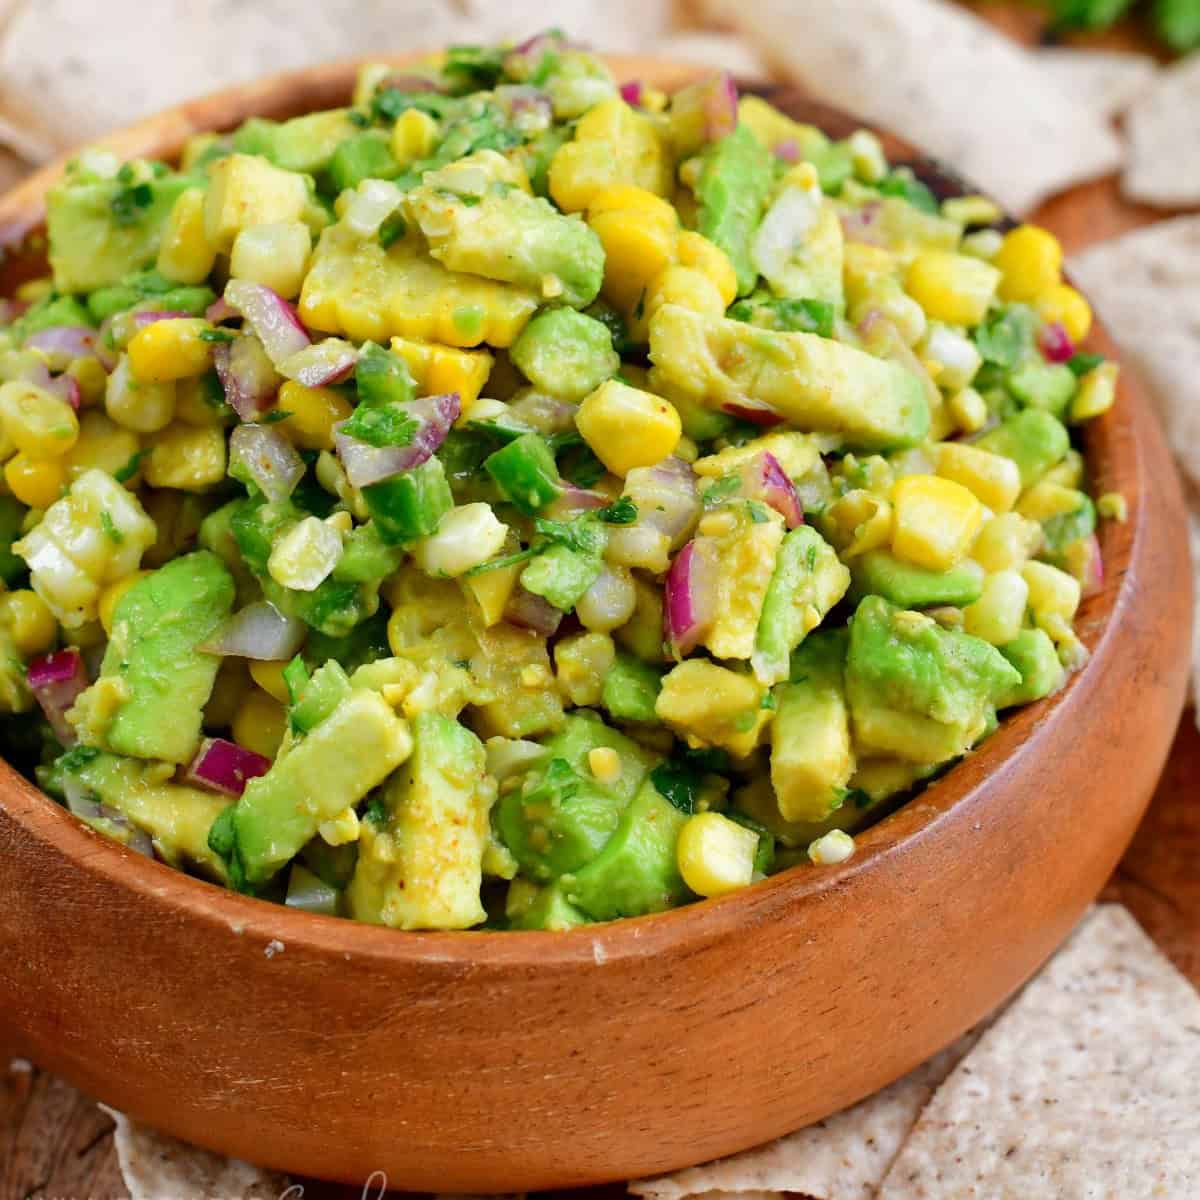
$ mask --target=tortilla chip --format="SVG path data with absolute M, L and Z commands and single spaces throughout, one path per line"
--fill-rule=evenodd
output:
M 960 7 L 943 0 L 839 0 L 837 4 L 822 0 L 707 0 L 708 11 L 747 33 L 767 60 L 815 96 L 899 133 L 950 164 L 1019 216 L 1058 190 L 1114 171 L 1122 161 L 1122 147 L 1102 115 L 1069 100 L 1025 50 Z
M 462 0 L 462 8 L 468 20 L 469 41 L 494 42 L 506 38 L 523 39 L 552 26 L 563 30 L 571 41 L 593 49 L 605 51 L 645 52 L 648 46 L 670 28 L 672 11 L 670 0 L 578 0 L 511 0 L 501 5 L 494 0 Z
M 1177 460 L 1196 485 L 1200 487 L 1200 215 L 1161 222 L 1094 246 L 1069 258 L 1066 268 L 1093 304 L 1120 345 L 1128 362 L 1147 382 Z
M 1146 55 L 1110 50 L 1067 48 L 1038 49 L 1033 55 L 1039 66 L 1049 74 L 1059 88 L 1077 103 L 1109 118 L 1118 116 L 1154 82 L 1159 70 L 1158 62 Z
M 1067 945 L 1013 1003 L 942 1086 L 926 1108 L 880 1189 L 879 1200 L 990 1200 L 997 1197 L 1118 1197 L 1122 1200 L 1194 1198 L 1200 1174 L 1200 997 L 1121 906 L 1106 904 L 1086 918 Z
M 1142 94 L 1128 111 L 1125 128 L 1129 141 L 1129 162 L 1122 181 L 1123 191 L 1129 198 L 1162 207 L 1183 207 L 1200 203 L 1200 54 L 1193 54 L 1158 74 L 1156 82 Z
M 932 1093 L 974 1045 L 983 1030 L 980 1025 L 901 1079 L 856 1105 L 776 1141 L 706 1165 L 631 1184 L 629 1191 L 653 1200 L 698 1200 L 706 1194 L 714 1199 L 728 1193 L 739 1193 L 739 1200 L 786 1191 L 798 1192 L 825 1200 L 870 1200 Z
M 239 1160 L 224 1158 L 178 1141 L 130 1121 L 125 1115 L 101 1105 L 102 1109 L 115 1120 L 114 1141 L 122 1176 L 133 1200 L 180 1200 L 203 1197 L 224 1200 L 278 1200 L 290 1186 L 287 1177 L 255 1167 Z
M 747 40 L 734 34 L 702 31 L 687 31 L 673 34 L 660 40 L 653 47 L 653 53 L 657 56 L 691 62 L 730 72 L 736 77 L 746 80 L 764 80 L 770 78 L 770 72 L 762 58 Z

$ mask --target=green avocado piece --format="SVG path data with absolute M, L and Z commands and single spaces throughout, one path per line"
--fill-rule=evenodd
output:
M 12 330 L 17 342 L 22 342 L 30 335 L 41 330 L 57 326 L 90 326 L 94 323 L 91 315 L 81 302 L 74 297 L 52 294 L 35 303 L 13 323 Z
M 0 626 L 0 712 L 6 715 L 28 712 L 33 706 L 33 697 L 27 682 L 26 664 L 8 629 Z M 6 720 L 5 725 L 12 725 L 11 720 Z M 5 733 L 12 732 L 6 728 Z
M 230 865 L 234 880 L 255 884 L 271 878 L 316 834 L 319 826 L 360 801 L 410 755 L 413 743 L 407 726 L 376 691 L 354 689 L 332 714 L 280 755 L 267 773 L 250 781 L 232 813 Z
M 522 912 L 509 922 L 508 928 L 518 930 L 545 930 L 560 931 L 590 922 L 588 917 L 566 899 L 561 882 L 557 881 L 540 889 L 537 894 Z
M 954 758 L 968 750 L 990 726 L 996 701 L 1022 680 L 1019 672 L 996 649 L 980 639 L 958 631 L 944 629 L 926 615 L 896 608 L 878 595 L 864 598 L 850 623 L 850 638 L 845 677 L 856 743 L 861 753 L 891 754 L 910 762 L 935 763 Z
M 417 467 L 362 489 L 362 494 L 380 538 L 390 545 L 414 541 L 435 532 L 443 516 L 453 505 L 453 498 L 441 461 L 434 456 Z
M 598 295 L 604 272 L 604 250 L 596 233 L 586 223 L 560 213 L 550 202 L 504 182 L 492 182 L 481 195 L 460 195 L 429 182 L 409 192 L 408 207 L 427 239 L 431 256 L 451 271 L 463 272 L 530 289 L 574 308 L 587 307 Z
M 601 703 L 614 719 L 641 722 L 657 722 L 655 703 L 661 687 L 662 671 L 627 654 L 619 653 L 603 682 Z
M 255 117 L 250 118 L 232 135 L 232 151 L 240 153 L 261 155 L 283 169 L 314 175 L 326 169 L 336 149 L 348 138 L 360 132 L 350 117 L 348 109 L 343 108 L 312 113 L 281 122 Z
M 338 144 L 328 163 L 328 173 L 335 192 L 356 188 L 365 178 L 391 179 L 400 174 L 402 168 L 391 153 L 389 135 L 381 130 L 355 131 Z
M 346 893 L 350 913 L 356 919 L 403 929 L 463 929 L 480 923 L 487 917 L 480 899 L 483 853 L 489 837 L 488 813 L 495 796 L 495 783 L 487 777 L 484 747 L 477 737 L 453 719 L 429 710 L 418 715 L 412 725 L 413 754 L 387 783 L 382 799 L 388 816 L 382 830 L 373 821 L 364 825 L 357 868 Z
M 229 618 L 236 588 L 227 569 L 213 553 L 202 550 L 173 560 L 133 585 L 120 600 L 114 609 L 112 634 L 102 662 L 99 680 L 77 700 L 82 741 L 95 741 L 107 749 L 133 757 L 185 764 L 192 756 L 199 741 L 204 706 L 209 697 L 221 659 L 198 648 Z M 110 691 L 118 680 L 125 697 L 111 715 L 91 710 L 99 694 Z
M 119 283 L 96 290 L 87 297 L 87 310 L 91 320 L 99 322 L 147 301 L 153 301 L 153 305 L 162 311 L 183 312 L 193 316 L 201 316 L 215 298 L 215 293 L 206 286 L 182 286 L 169 281 L 156 270 L 144 270 L 125 276 Z
M 870 595 L 878 595 L 901 608 L 912 609 L 944 605 L 964 606 L 977 601 L 982 593 L 984 572 L 974 562 L 967 560 L 946 571 L 934 571 L 902 560 L 883 550 L 873 550 L 853 559 L 850 566 L 853 583 L 852 595 L 857 599 Z
M 872 450 L 897 449 L 919 444 L 929 435 L 930 413 L 924 390 L 917 377 L 901 365 L 875 357 L 846 344 L 809 333 L 768 330 L 744 322 L 699 314 L 677 305 L 665 304 L 651 318 L 649 354 L 657 375 L 665 381 L 668 395 L 681 394 L 707 407 L 736 414 L 766 409 L 803 432 L 841 432 L 850 448 Z
M 845 630 L 830 630 L 812 634 L 791 658 L 790 681 L 775 689 L 776 715 L 772 727 L 771 779 L 781 817 L 787 821 L 823 821 L 841 805 L 855 767 L 843 674 L 848 642 Z
M 552 605 L 564 612 L 570 612 L 599 576 L 603 568 L 603 560 L 600 552 L 585 552 L 563 545 L 555 545 L 536 556 L 522 572 L 520 579 L 521 585 L 528 591 L 544 598 Z
M 561 730 L 544 742 L 547 756 L 564 759 L 578 775 L 591 776 L 588 758 L 591 749 L 610 748 L 617 751 L 621 761 L 621 771 L 616 779 L 599 785 L 623 806 L 631 800 L 646 775 L 657 759 L 630 738 L 607 725 L 592 711 L 584 709 L 573 712 L 567 717 Z
M 662 911 L 679 905 L 689 894 L 677 867 L 676 848 L 680 832 L 688 817 L 662 796 L 647 779 L 620 817 L 619 823 L 601 853 L 571 879 L 563 881 L 566 899 L 591 918 L 601 921 Z
M 539 391 L 569 401 L 580 401 L 620 369 L 620 359 L 613 347 L 611 333 L 603 322 L 567 307 L 543 311 L 531 320 L 511 348 L 510 359 Z
M 80 746 L 57 759 L 50 767 L 39 769 L 39 781 L 45 789 L 60 796 L 68 786 L 82 787 L 85 792 L 151 837 L 157 853 L 172 865 L 186 864 L 199 868 L 204 875 L 224 882 L 228 879 L 224 861 L 208 846 L 208 833 L 214 821 L 231 805 L 228 796 L 163 780 L 158 766 Z M 100 816 L 88 822 L 117 840 L 126 841 L 129 831 L 110 818 Z
M 343 667 L 335 660 L 330 660 L 319 667 L 305 680 L 306 671 L 301 672 L 301 685 L 293 695 L 289 710 L 289 718 L 292 729 L 299 734 L 309 733 L 332 714 L 351 691 L 350 681 Z
M 1043 410 L 1061 419 L 1066 412 L 1075 393 L 1077 385 L 1076 376 L 1067 365 L 1030 361 L 1011 372 L 1006 381 L 1008 389 L 1023 407 Z
M 1066 426 L 1051 413 L 1037 408 L 1028 408 L 1004 421 L 998 426 L 981 437 L 975 444 L 980 448 L 1007 457 L 1017 463 L 1020 473 L 1022 488 L 1029 487 L 1048 470 L 1062 460 L 1070 448 L 1070 438 Z
M 775 568 L 760 615 L 752 664 L 758 680 L 769 685 L 788 677 L 790 655 L 820 623 L 845 594 L 850 584 L 850 574 L 833 549 L 811 526 L 801 525 L 786 535 L 779 548 Z
M 1005 691 L 997 700 L 996 707 L 1003 708 L 1030 703 L 1043 698 L 1057 689 L 1062 682 L 1064 671 L 1052 641 L 1046 633 L 1039 629 L 1022 630 L 1014 640 L 999 648 L 1002 655 L 1020 674 L 1020 682 Z
M 370 521 L 363 525 L 357 526 L 344 538 L 343 551 L 332 573 L 334 580 L 357 583 L 378 583 L 398 569 L 406 555 L 402 546 L 389 544 L 383 540 L 375 523 Z
M 189 177 L 170 173 L 155 175 L 148 168 L 142 177 L 135 173 L 128 183 L 119 178 L 101 179 L 79 172 L 69 172 L 47 193 L 47 227 L 50 263 L 57 291 L 65 293 L 81 293 L 118 283 L 128 272 L 152 265 L 158 253 L 162 230 L 178 195 L 196 183 Z
M 1074 492 L 1076 507 L 1067 512 L 1060 513 L 1041 522 L 1045 540 L 1043 557 L 1054 565 L 1065 568 L 1065 550 L 1073 543 L 1094 533 L 1096 526 L 1096 511 L 1094 503 L 1086 493 L 1075 489 L 1068 489 Z
M 25 561 L 12 552 L 11 546 L 21 535 L 21 528 L 28 510 L 13 497 L 0 495 L 0 580 L 10 588 L 20 579 L 26 575 L 28 569 Z
M 752 236 L 760 221 L 774 180 L 774 161 L 771 154 L 745 124 L 739 124 L 734 132 L 710 145 L 701 155 L 702 167 L 695 189 L 698 206 L 697 230 L 726 253 L 735 270 L 739 295 L 748 294 L 755 286 L 757 273 L 750 256 Z

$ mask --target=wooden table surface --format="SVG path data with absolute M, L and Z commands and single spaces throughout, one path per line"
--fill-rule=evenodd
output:
M 6 1044 L 0 1029 L 0 1200 L 126 1200 L 128 1194 L 121 1179 L 111 1138 L 112 1122 L 85 1096 L 57 1078 L 35 1070 L 21 1060 L 7 1066 L 21 1048 Z M 1124 903 L 1181 970 L 1200 988 L 1200 789 L 1200 737 L 1191 711 L 1182 718 L 1170 760 L 1145 821 L 1102 898 Z M 1033 218 L 1056 232 L 1068 253 L 1169 214 L 1122 200 L 1115 177 L 1078 187 L 1046 204 Z M 977 6 L 983 16 L 1023 41 L 1036 40 L 1043 24 L 1037 10 L 1021 4 L 984 3 Z M 1137 31 L 1127 27 L 1113 33 L 1079 39 L 1087 44 L 1149 50 Z M 306 1200 L 352 1200 L 361 1190 L 306 1182 Z M 624 1189 L 597 1189 L 594 1196 L 620 1196 Z

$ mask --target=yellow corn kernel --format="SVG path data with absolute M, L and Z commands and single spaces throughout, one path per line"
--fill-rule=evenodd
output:
M 1080 488 L 1083 484 L 1085 466 L 1083 456 L 1078 450 L 1071 448 L 1060 462 L 1049 469 L 1039 478 L 1038 482 L 1054 483 L 1067 488 Z
M 1077 344 L 1083 341 L 1090 332 L 1093 319 L 1092 310 L 1086 299 L 1070 285 L 1058 283 L 1036 297 L 1034 307 L 1043 320 L 1060 324 L 1072 341 Z
M 680 831 L 676 852 L 679 871 L 688 887 L 699 895 L 709 897 L 723 895 L 749 885 L 753 877 L 754 860 L 758 844 L 758 834 L 717 812 L 705 812 L 691 816 Z
M 352 415 L 353 408 L 343 395 L 331 388 L 311 387 L 290 380 L 283 383 L 278 395 L 278 408 L 290 414 L 279 426 L 299 448 L 314 450 L 332 450 L 334 446 L 334 426 Z
M 113 477 L 127 469 L 141 448 L 138 435 L 117 425 L 102 410 L 84 412 L 80 421 L 79 437 L 65 459 L 68 474 L 71 479 L 96 466 Z M 136 472 L 124 481 L 132 485 L 139 476 Z
M 196 426 L 206 426 L 221 424 L 223 399 L 219 389 L 211 389 L 206 377 L 201 376 L 177 381 L 174 419 Z
M 572 704 L 579 706 L 594 706 L 600 703 L 605 678 L 612 669 L 615 659 L 615 647 L 612 639 L 607 633 L 587 632 L 564 637 L 554 648 L 554 661 L 558 684 Z
M 301 220 L 262 223 L 247 227 L 237 234 L 231 251 L 230 264 L 230 277 L 263 285 L 270 288 L 286 299 L 294 299 L 300 293 L 312 247 L 312 238 L 308 226 Z
M 1007 233 L 992 262 L 1002 273 L 999 291 L 1001 298 L 1008 301 L 1033 301 L 1059 283 L 1063 256 L 1061 244 L 1050 232 L 1037 226 L 1023 225 Z
M 1072 636 L 1071 625 L 1081 598 L 1081 583 L 1067 572 L 1042 562 L 1030 561 L 1021 568 L 1021 573 L 1029 589 L 1028 603 L 1036 624 L 1057 642 L 1069 640 Z
M 459 583 L 476 604 L 484 626 L 490 628 L 501 621 L 509 599 L 517 583 L 523 564 L 515 564 L 508 567 L 497 568 L 477 575 L 460 577 Z
M 348 806 L 334 817 L 318 825 L 318 832 L 323 841 L 332 846 L 343 845 L 358 841 L 360 833 L 360 823 L 357 814 L 353 808 Z
M 892 537 L 893 513 L 891 504 L 886 500 L 865 489 L 853 489 L 828 506 L 821 518 L 821 528 L 834 544 L 844 561 L 884 545 Z
M 672 227 L 678 227 L 677 215 L 671 204 L 661 196 L 645 188 L 627 184 L 619 184 L 604 188 L 593 195 L 586 206 L 588 221 L 605 212 L 634 212 L 641 213 Z
M 1042 479 L 1025 491 L 1016 507 L 1016 511 L 1028 519 L 1042 524 L 1056 517 L 1077 511 L 1087 503 L 1087 496 L 1078 489 Z
M 77 440 L 79 427 L 75 412 L 68 403 L 59 397 L 31 383 L 13 381 L 0 385 L 0 416 L 7 439 L 21 452 L 35 459 L 57 458 L 69 452 Z
M 214 162 L 209 169 L 209 184 L 205 199 L 204 223 L 207 240 L 220 252 L 229 253 L 238 232 L 250 226 L 265 223 L 300 219 L 310 204 L 309 189 L 312 184 L 299 174 L 277 167 L 264 158 L 254 155 L 235 153 Z
M 966 444 L 946 442 L 936 446 L 937 475 L 963 485 L 968 489 L 986 506 L 996 513 L 1011 511 L 1021 491 L 1020 471 L 1015 462 L 1003 456 Z
M 986 196 L 976 194 L 950 197 L 943 201 L 941 207 L 942 216 L 961 225 L 990 225 L 1000 220 L 1004 214 L 998 205 Z
M 157 269 L 166 278 L 176 283 L 193 285 L 202 283 L 211 272 L 215 261 L 216 251 L 209 241 L 205 231 L 204 218 L 205 192 L 198 187 L 188 189 L 177 198 L 165 226 L 157 260 Z
M 203 491 L 217 484 L 226 476 L 226 443 L 223 429 L 216 425 L 200 427 L 177 421 L 152 437 L 152 447 L 144 468 L 146 482 L 157 488 L 171 488 L 186 491 Z
M 680 233 L 677 244 L 677 253 L 680 264 L 693 267 L 707 276 L 716 286 L 726 308 L 736 298 L 737 284 L 735 271 L 725 252 L 701 234 L 689 230 Z
M 726 306 L 716 285 L 699 269 L 678 265 L 670 265 L 652 280 L 646 291 L 640 315 L 635 314 L 630 324 L 630 334 L 634 341 L 643 342 L 648 340 L 649 321 L 664 304 L 674 304 L 705 316 L 719 318 L 724 316 Z
M 974 433 L 984 429 L 989 415 L 986 403 L 981 394 L 974 387 L 967 387 L 959 390 L 948 397 L 946 404 L 947 409 L 958 429 L 965 433 Z
M 1080 422 L 1101 415 L 1112 407 L 1116 399 L 1119 368 L 1115 362 L 1104 362 L 1083 376 L 1071 404 L 1070 419 L 1074 422 Z
M 918 302 L 929 318 L 957 325 L 970 326 L 982 321 L 995 294 L 1001 273 L 989 264 L 975 258 L 939 250 L 929 250 L 918 254 L 911 264 L 907 273 L 906 288 L 910 296 Z
M 991 572 L 1020 567 L 1040 549 L 1044 536 L 1040 526 L 1015 512 L 1011 512 L 992 518 L 983 526 L 972 549 L 972 556 L 986 571 Z
M 401 167 L 406 167 L 416 160 L 428 157 L 432 151 L 439 133 L 439 123 L 429 114 L 411 107 L 401 113 L 393 127 L 390 145 L 392 155 Z
M 119 601 L 134 584 L 151 573 L 145 570 L 137 570 L 109 585 L 101 592 L 98 603 L 98 616 L 105 633 L 111 637 L 113 629 L 115 609 Z
M 420 395 L 438 395 L 454 392 L 458 393 L 464 415 L 468 412 L 479 396 L 488 379 L 493 363 L 492 355 L 484 350 L 466 350 L 451 346 L 399 337 L 391 339 L 391 349 L 405 361 L 413 377 Z
M 951 480 L 932 475 L 912 475 L 899 480 L 893 488 L 892 500 L 894 512 L 892 550 L 898 557 L 935 571 L 950 569 L 966 556 L 984 521 L 984 509 L 978 499 L 965 487 Z
M 287 715 L 281 704 L 263 690 L 254 688 L 247 693 L 235 713 L 231 726 L 234 740 L 239 744 L 263 756 L 273 758 L 277 753 L 286 731 Z
M 881 281 L 888 280 L 894 282 L 898 271 L 898 261 L 895 255 L 886 249 L 863 242 L 846 242 L 844 249 L 843 276 L 848 302 L 855 304 L 879 291 Z
M 212 365 L 212 344 L 202 339 L 201 334 L 210 328 L 208 322 L 201 318 L 178 318 L 157 321 L 143 328 L 131 338 L 127 348 L 130 368 L 135 378 L 142 384 L 160 384 L 204 374 Z
M 1129 516 L 1128 503 L 1123 493 L 1111 491 L 1104 493 L 1097 497 L 1096 502 L 1097 513 L 1101 518 L 1115 521 L 1122 524 L 1127 523 Z
M 4 477 L 9 489 L 18 500 L 31 508 L 46 509 L 58 499 L 67 481 L 66 469 L 62 459 L 33 459 L 19 452 L 4 465 Z
M 25 658 L 48 651 L 54 643 L 57 631 L 57 622 L 43 599 L 30 589 L 20 589 L 0 595 L 0 625 L 6 626 L 16 649 Z
M 25 281 L 16 289 L 15 298 L 24 303 L 32 305 L 48 297 L 54 290 L 54 281 L 52 276 L 43 276 Z
M 283 671 L 288 665 L 287 661 L 250 661 L 249 666 L 249 673 L 254 682 L 268 694 L 282 704 L 288 704 L 291 695 L 283 678 Z
M 659 396 L 630 387 L 616 380 L 608 380 L 584 399 L 576 413 L 576 424 L 586 443 L 610 471 L 622 477 L 635 467 L 652 466 L 672 454 L 678 443 L 682 432 L 679 414 L 671 404 Z
M 80 393 L 80 404 L 82 408 L 87 408 L 102 401 L 107 383 L 107 372 L 97 358 L 80 358 L 73 361 L 67 369 L 66 373 L 76 380 Z
M 806 850 L 809 860 L 815 865 L 820 866 L 841 864 L 853 856 L 856 848 L 853 836 L 844 830 L 834 829 L 811 842 Z
M 1022 627 L 1028 602 L 1029 586 L 1018 571 L 1010 569 L 992 573 L 984 579 L 982 592 L 978 600 L 963 609 L 964 631 L 997 646 L 1005 645 L 1017 637 Z
M 605 250 L 603 295 L 624 312 L 633 312 L 652 280 L 668 266 L 675 256 L 679 222 L 672 210 L 668 216 L 652 210 L 638 209 L 603 209 L 588 221 Z M 637 191 L 641 189 L 615 189 L 623 191 Z
M 621 759 L 617 751 L 610 747 L 596 747 L 588 752 L 589 769 L 595 778 L 604 783 L 614 783 L 621 775 Z

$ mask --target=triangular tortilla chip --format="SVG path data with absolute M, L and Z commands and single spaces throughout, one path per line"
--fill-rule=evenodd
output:
M 599 51 L 644 52 L 671 27 L 671 0 L 576 0 L 508 0 L 504 4 L 491 0 L 459 0 L 469 25 L 466 40 L 489 43 L 508 38 L 523 39 L 552 26 L 561 29 L 571 41 Z
M 1155 83 L 1142 94 L 1129 109 L 1125 127 L 1129 142 L 1129 160 L 1122 182 L 1123 191 L 1129 198 L 1162 207 L 1185 207 L 1200 203 L 1200 53 L 1194 53 L 1159 74 Z
M 995 1200 L 1000 1197 L 1115 1198 L 1131 1200 L 1194 1200 L 1200 1173 L 1200 998 L 1121 905 L 1102 906 L 1082 924 L 1070 941 L 990 1029 L 929 1102 L 880 1190 L 879 1200 Z
M 1039 67 L 1051 77 L 1059 88 L 1075 102 L 1110 118 L 1118 116 L 1154 82 L 1159 70 L 1158 62 L 1146 55 L 1119 51 L 1055 47 L 1038 50 L 1033 54 Z

